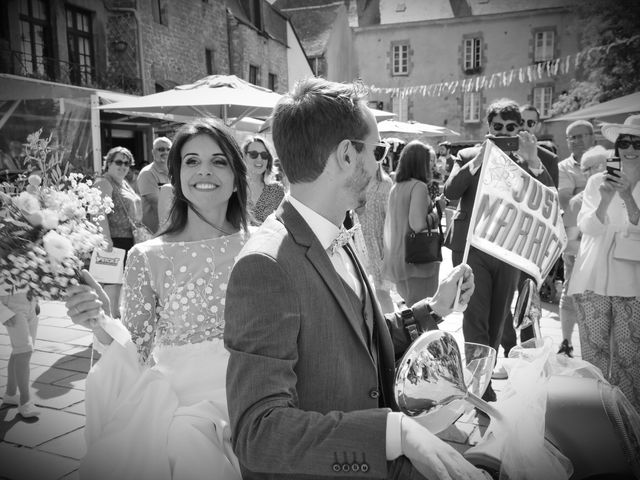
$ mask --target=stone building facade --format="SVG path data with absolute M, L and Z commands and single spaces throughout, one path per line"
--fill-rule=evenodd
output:
M 0 149 L 4 150 L 12 139 L 24 142 L 27 135 L 40 128 L 72 143 L 74 161 L 78 168 L 98 169 L 102 155 L 112 146 L 125 146 L 134 152 L 137 167 L 150 161 L 151 143 L 159 125 L 152 119 L 99 111 L 98 105 L 124 99 L 113 92 L 144 95 L 170 89 L 181 84 L 191 83 L 210 74 L 233 74 L 259 85 L 283 92 L 288 88 L 287 55 L 287 19 L 266 0 L 1 0 L 0 6 L 0 89 L 0 119 Z

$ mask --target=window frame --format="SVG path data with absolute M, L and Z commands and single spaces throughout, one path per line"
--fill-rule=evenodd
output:
M 165 0 L 151 0 L 152 10 L 152 15 L 155 22 L 165 26 L 168 26 L 167 4 Z
M 19 7 L 20 35 L 20 49 L 22 57 L 22 66 L 25 70 L 25 74 L 37 76 L 42 76 L 50 79 L 54 78 L 51 61 L 52 57 L 52 33 L 50 25 L 50 21 L 51 17 L 50 8 L 47 2 L 39 0 L 21 0 Z M 44 18 L 36 17 L 34 13 L 34 2 L 41 2 Z M 23 12 L 22 7 L 27 5 L 27 13 Z M 39 33 L 41 42 L 36 41 Z M 25 41 L 25 33 L 27 34 L 29 40 Z
M 262 31 L 264 26 L 263 18 L 263 9 L 262 0 L 241 0 L 248 18 L 250 22 L 257 30 Z
M 211 75 L 215 74 L 215 67 L 214 63 L 215 59 L 215 54 L 214 50 L 209 48 L 205 48 L 205 70 L 206 68 L 207 75 Z
M 248 79 L 249 83 L 251 83 L 255 85 L 260 86 L 260 66 L 252 64 L 250 64 L 249 67 Z
M 72 83 L 77 85 L 88 86 L 92 84 L 95 78 L 95 51 L 92 20 L 93 12 L 68 4 L 65 7 L 66 30 L 69 61 L 69 78 Z M 80 17 L 84 17 L 82 22 L 82 25 L 79 25 Z M 72 25 L 69 25 L 69 17 L 71 14 Z
M 270 72 L 268 75 L 268 88 L 273 91 L 276 92 L 278 87 L 278 75 L 274 73 Z
M 482 67 L 482 58 L 483 40 L 481 36 L 477 35 L 470 36 L 463 37 L 462 54 L 462 68 L 465 73 L 478 73 Z
M 557 35 L 555 29 L 551 28 L 544 28 L 542 29 L 538 29 L 533 32 L 533 63 L 537 63 L 546 62 L 555 58 L 556 40 Z M 551 36 L 551 45 L 547 46 L 546 36 Z M 539 36 L 542 36 L 542 44 L 539 49 L 538 40 Z
M 391 42 L 390 63 L 391 76 L 408 76 L 410 72 L 410 64 L 411 50 L 409 40 Z M 403 62 L 405 67 L 403 69 Z M 404 57 L 404 62 L 403 61 L 403 55 Z
M 462 100 L 462 115 L 463 123 L 477 123 L 481 122 L 482 108 L 482 97 L 481 92 L 477 91 L 478 92 L 464 92 Z M 473 105 L 470 104 L 470 98 L 473 98 Z M 471 115 L 475 113 L 475 116 Z
M 396 119 L 399 121 L 408 121 L 409 113 L 409 97 L 407 96 L 396 95 L 392 97 L 392 113 L 396 114 Z
M 550 114 L 553 103 L 554 88 L 552 84 L 545 84 L 543 85 L 537 85 L 533 88 L 532 93 L 532 104 L 537 108 L 540 113 L 540 119 L 548 118 L 552 115 Z M 545 99 L 547 99 L 548 103 L 545 108 Z M 542 91 L 542 97 L 537 93 Z

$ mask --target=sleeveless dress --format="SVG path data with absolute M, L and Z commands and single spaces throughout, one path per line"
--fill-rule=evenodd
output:
M 228 278 L 235 259 L 245 241 L 245 234 L 240 232 L 229 236 L 193 242 L 169 242 L 160 237 L 135 245 L 129 254 L 121 303 L 122 321 L 109 319 L 103 328 L 115 339 L 106 347 L 94 339 L 94 346 L 103 354 L 87 376 L 86 407 L 86 430 L 87 452 L 80 465 L 80 479 L 161 479 L 206 478 L 226 480 L 240 479 L 238 462 L 231 448 L 225 382 L 228 353 L 223 346 L 224 302 Z
M 385 222 L 384 237 L 384 251 L 383 276 L 395 284 L 413 277 L 420 278 L 427 278 L 436 275 L 436 282 L 439 271 L 440 262 L 434 262 L 419 264 L 405 263 L 405 238 L 410 229 L 409 224 L 409 209 L 412 189 L 420 181 L 413 179 L 407 181 L 394 184 L 389 195 L 389 204 Z
M 285 195 L 285 191 L 282 184 L 275 182 L 273 183 L 265 184 L 260 196 L 254 205 L 250 207 L 253 218 L 251 224 L 254 226 L 260 226 L 268 216 L 278 207 Z

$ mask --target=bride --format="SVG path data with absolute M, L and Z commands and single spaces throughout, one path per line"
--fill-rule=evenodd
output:
M 121 303 L 122 321 L 108 317 L 108 302 L 103 292 L 87 272 L 83 272 L 86 284 L 71 288 L 66 305 L 72 321 L 92 329 L 95 335 L 94 346 L 102 355 L 87 377 L 86 406 L 86 432 L 87 452 L 80 465 L 80 479 L 115 478 L 158 479 L 240 479 L 237 460 L 231 449 L 225 386 L 225 377 L 228 354 L 223 346 L 224 302 L 228 277 L 235 258 L 244 244 L 247 231 L 247 190 L 246 169 L 239 147 L 229 130 L 216 120 L 203 119 L 184 125 L 176 134 L 168 162 L 175 197 L 167 227 L 159 237 L 134 246 L 128 257 Z

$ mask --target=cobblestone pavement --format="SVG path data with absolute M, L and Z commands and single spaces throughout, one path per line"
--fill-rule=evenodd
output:
M 3 404 L 0 408 L 0 478 L 15 480 L 38 480 L 77 479 L 79 462 L 85 452 L 84 437 L 85 411 L 84 399 L 86 375 L 90 367 L 92 335 L 85 329 L 74 325 L 67 316 L 65 306 L 59 302 L 42 302 L 36 346 L 31 362 L 32 393 L 43 414 L 37 419 L 24 419 L 19 415 L 16 407 Z M 440 436 L 462 450 L 477 441 L 487 424 L 471 410 L 460 418 L 454 427 L 443 431 Z M 562 340 L 557 312 L 557 305 L 543 304 L 544 309 L 541 323 L 542 335 L 552 337 L 555 346 Z M 0 328 L 0 395 L 4 393 L 7 379 L 7 364 L 10 352 L 9 339 L 4 328 Z M 451 332 L 458 340 L 462 342 L 461 314 L 451 314 L 441 325 L 441 329 Z M 447 248 L 442 250 L 445 255 L 441 276 L 447 273 L 446 265 L 450 265 Z M 493 381 L 499 398 L 505 381 Z M 572 342 L 579 357 L 579 343 L 576 330 Z

